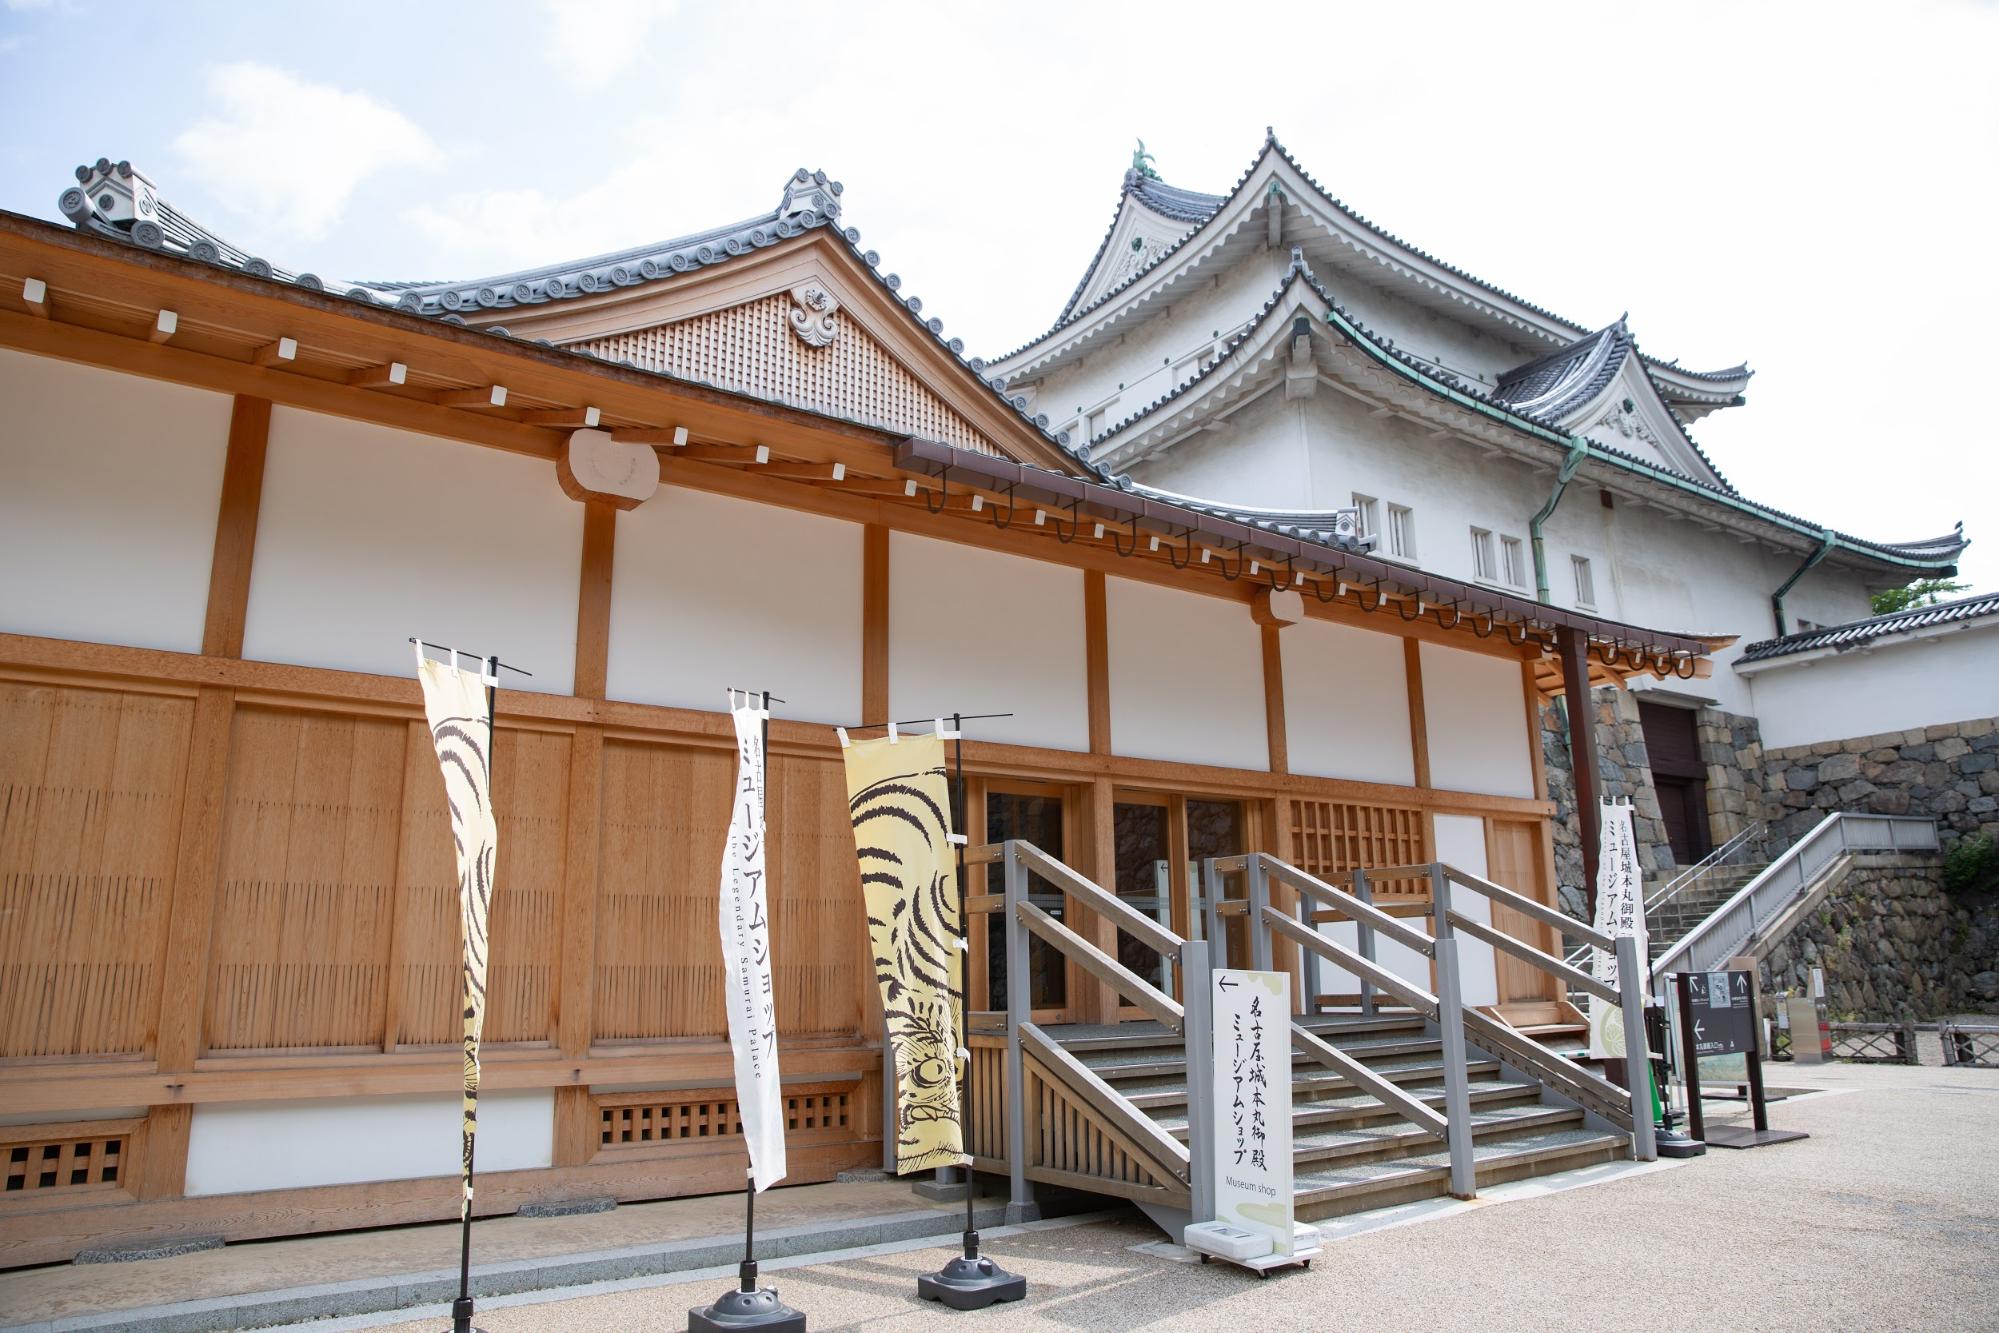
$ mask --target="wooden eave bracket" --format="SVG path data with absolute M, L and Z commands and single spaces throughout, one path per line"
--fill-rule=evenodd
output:
M 50 310 L 47 284 L 43 279 L 29 277 L 24 279 L 22 293 L 22 300 L 29 314 L 44 318 L 50 318 Z

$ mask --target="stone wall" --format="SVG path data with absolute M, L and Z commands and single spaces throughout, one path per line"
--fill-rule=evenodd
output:
M 1772 751 L 1763 756 L 1764 797 L 1770 809 L 1772 849 L 1790 846 L 1832 810 L 1935 817 L 1947 842 L 1982 831 L 1999 837 L 1999 720 L 1986 718 Z
M 1650 885 L 1670 877 L 1679 868 L 1668 841 L 1653 781 L 1635 693 L 1605 687 L 1592 693 L 1600 799 L 1631 800 L 1642 868 Z M 1766 815 L 1762 776 L 1763 757 L 1757 719 L 1704 708 L 1696 716 L 1696 734 L 1707 771 L 1707 800 L 1712 841 L 1718 846 Z M 1555 805 L 1555 858 L 1562 910 L 1579 917 L 1584 915 L 1583 869 L 1568 734 L 1561 710 L 1552 703 L 1543 703 L 1541 738 L 1550 799 Z
M 1970 1011 L 1999 1013 L 1999 905 L 1956 901 L 1942 889 L 1940 857 L 1861 855 L 1807 919 L 1770 949 L 1763 962 L 1761 980 L 1767 994 L 1787 989 L 1807 993 L 1811 968 L 1823 968 L 1829 1013 L 1837 1020 L 1872 1022 L 1921 1020 Z

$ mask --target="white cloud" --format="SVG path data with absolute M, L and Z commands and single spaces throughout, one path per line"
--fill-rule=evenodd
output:
M 424 132 L 397 111 L 367 95 L 309 81 L 284 70 L 252 61 L 214 67 L 207 72 L 208 94 L 216 109 L 174 138 L 173 146 L 188 176 L 224 206 L 286 240 L 318 240 L 337 221 L 348 198 L 362 182 L 381 171 L 402 166 L 431 166 L 441 159 L 437 149 Z
M 675 0 L 550 0 L 543 0 L 551 22 L 550 40 L 545 49 L 549 62 L 574 86 L 592 90 L 604 87 L 632 69 L 645 56 L 653 31 L 664 24 L 674 11 Z

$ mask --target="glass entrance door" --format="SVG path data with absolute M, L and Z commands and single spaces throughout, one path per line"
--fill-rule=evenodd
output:
M 1248 845 L 1245 814 L 1242 802 L 1166 793 L 1123 790 L 1117 792 L 1113 812 L 1115 891 L 1122 900 L 1185 938 L 1201 938 L 1202 924 L 1195 899 L 1198 865 L 1205 858 L 1240 854 Z M 1118 961 L 1155 985 L 1164 986 L 1174 975 L 1156 951 L 1120 930 L 1118 934 Z M 1213 955 L 1216 965 L 1232 965 L 1219 946 Z M 1133 1016 L 1137 1011 L 1127 1006 L 1123 1012 Z

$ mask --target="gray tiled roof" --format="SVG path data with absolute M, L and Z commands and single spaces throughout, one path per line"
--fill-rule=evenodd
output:
M 1999 592 L 1971 596 L 1954 601 L 1914 608 L 1835 626 L 1825 627 L 1750 644 L 1737 659 L 1738 663 L 1747 663 L 1820 649 L 1848 650 L 1863 647 L 1882 638 L 1943 625 L 1971 621 L 1999 613 Z
M 1095 446 L 1154 414 L 1172 402 L 1197 391 L 1214 376 L 1233 369 L 1236 354 L 1252 341 L 1294 283 L 1304 283 L 1338 319 L 1334 326 L 1347 338 L 1395 361 L 1438 391 L 1482 402 L 1518 428 L 1565 440 L 1574 435 L 1552 418 L 1498 399 L 1487 389 L 1446 372 L 1397 348 L 1393 340 L 1372 332 L 1340 304 L 1314 274 L 1300 250 L 1294 247 L 1288 270 L 1257 315 L 1238 331 L 1219 355 L 1190 378 L 1080 448 L 1095 453 Z M 1724 482 L 1709 483 L 1589 438 L 1590 447 L 1633 472 L 1690 486 L 1768 521 L 1819 532 L 1829 531 L 1809 520 L 1742 497 Z M 1956 532 L 1935 538 L 1900 543 L 1878 542 L 1835 531 L 1832 535 L 1860 551 L 1905 564 L 1947 565 L 1968 545 L 1960 524 Z M 1254 524 L 1249 511 L 1217 508 L 1216 512 L 1228 512 Z M 1118 484 L 1131 486 L 1129 478 L 1119 477 Z M 1089 464 L 1103 476 L 1101 465 Z
M 1616 375 L 1635 346 L 1623 316 L 1618 321 L 1573 343 L 1501 374 L 1489 395 L 1496 401 L 1548 418 L 1561 419 L 1596 396 Z
M 786 183 L 778 208 L 741 222 L 622 251 L 470 281 L 353 283 L 333 288 L 348 298 L 466 325 L 460 312 L 534 306 L 672 277 L 679 273 L 716 265 L 813 230 L 825 230 L 842 239 L 872 275 L 933 339 L 960 361 L 1007 408 L 1054 444 L 1067 449 L 1068 434 L 1050 430 L 1048 416 L 1029 412 L 1025 397 L 1010 394 L 1003 380 L 988 373 L 983 359 L 966 355 L 962 338 L 945 338 L 941 319 L 923 316 L 920 298 L 900 295 L 901 277 L 879 271 L 879 254 L 861 249 L 858 229 L 837 227 L 843 186 L 822 172 L 799 168 Z M 316 291 L 330 287 L 315 275 L 284 270 L 231 244 L 159 199 L 151 181 L 127 163 L 102 159 L 75 169 L 79 184 L 60 195 L 58 206 L 78 230 Z M 146 216 L 123 219 L 106 216 L 88 188 L 92 182 L 114 182 L 136 200 L 144 194 Z M 481 330 L 500 337 L 513 336 L 496 323 Z

